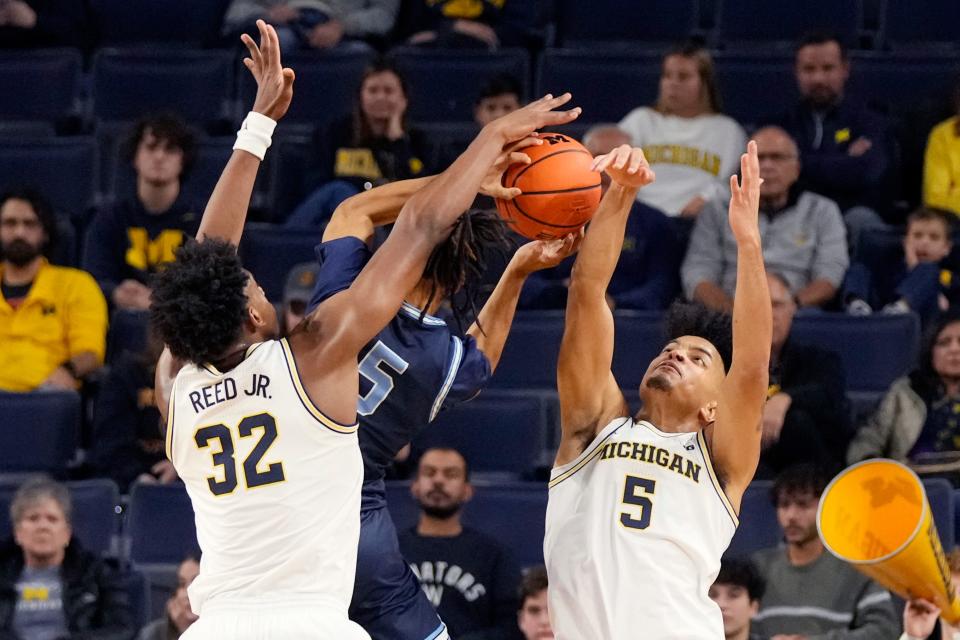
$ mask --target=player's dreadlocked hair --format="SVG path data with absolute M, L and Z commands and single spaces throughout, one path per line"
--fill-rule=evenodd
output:
M 248 303 L 244 290 L 249 276 L 243 269 L 234 245 L 221 240 L 207 239 L 201 243 L 190 240 L 178 249 L 175 260 L 167 265 L 154 277 L 151 307 L 151 321 L 157 334 L 169 347 L 174 356 L 199 364 L 209 362 L 222 355 L 240 336 Z
M 451 300 L 452 310 L 457 323 L 463 326 L 468 317 L 475 318 L 478 312 L 477 302 L 480 292 L 480 279 L 484 275 L 490 258 L 497 254 L 503 255 L 509 247 L 502 220 L 495 211 L 477 210 L 463 214 L 456 222 L 448 238 L 434 249 L 428 259 L 423 277 L 431 283 L 429 297 L 423 309 L 427 309 L 438 296 Z M 462 290 L 462 296 L 454 295 Z
M 725 372 L 729 371 L 732 355 L 732 328 L 731 317 L 727 314 L 712 310 L 699 303 L 691 303 L 675 302 L 668 311 L 666 321 L 667 335 L 668 339 L 674 339 L 686 335 L 701 337 L 711 343 L 722 358 Z

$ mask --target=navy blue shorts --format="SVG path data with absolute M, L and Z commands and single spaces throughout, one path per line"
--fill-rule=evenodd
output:
M 448 638 L 446 628 L 420 586 L 419 582 L 400 552 L 396 530 L 386 506 L 362 511 L 357 569 L 353 597 L 349 612 L 350 619 L 362 626 L 374 640 L 440 640 Z

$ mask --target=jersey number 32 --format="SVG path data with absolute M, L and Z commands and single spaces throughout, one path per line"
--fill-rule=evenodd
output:
M 244 418 L 238 425 L 237 431 L 240 438 L 252 437 L 256 431 L 261 431 L 259 439 L 241 465 L 247 489 L 284 481 L 285 477 L 282 462 L 268 463 L 265 469 L 261 469 L 261 461 L 277 437 L 277 426 L 274 417 L 266 412 Z M 233 435 L 228 427 L 222 424 L 215 424 L 198 429 L 194 437 L 197 447 L 201 449 L 209 447 L 214 443 L 219 446 L 220 451 L 211 453 L 214 467 L 222 467 L 223 480 L 211 475 L 207 480 L 211 492 L 216 496 L 231 494 L 238 487 L 238 476 Z

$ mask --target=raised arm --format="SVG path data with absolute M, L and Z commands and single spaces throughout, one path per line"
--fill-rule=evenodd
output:
M 572 273 L 566 310 L 565 327 L 558 362 L 558 389 L 560 402 L 562 436 L 557 458 L 557 465 L 565 464 L 576 457 L 606 422 L 627 412 L 627 405 L 611 371 L 614 343 L 614 328 L 613 317 L 606 300 L 606 291 L 621 253 L 626 222 L 639 188 L 653 181 L 654 176 L 640 149 L 622 145 L 609 154 L 597 158 L 594 167 L 600 171 L 607 171 L 612 181 L 587 231 Z
M 729 220 L 737 245 L 737 280 L 733 310 L 733 353 L 729 371 L 722 385 L 715 423 L 706 434 L 714 461 L 724 483 L 728 497 L 737 509 L 743 492 L 753 477 L 759 459 L 762 431 L 762 412 L 768 388 L 769 362 L 772 337 L 772 313 L 758 225 L 760 177 L 756 142 L 750 141 L 746 153 L 741 158 L 741 180 L 731 176 L 731 196 L 729 208 Z

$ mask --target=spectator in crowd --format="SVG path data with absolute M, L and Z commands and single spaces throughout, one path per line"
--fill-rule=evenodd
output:
M 199 552 L 190 552 L 181 562 L 177 570 L 177 587 L 166 603 L 166 615 L 150 623 L 140 631 L 137 640 L 178 640 L 184 633 L 198 618 L 192 611 L 188 597 L 187 590 L 199 573 L 200 568 L 199 559 Z
M 960 215 L 960 82 L 954 89 L 954 109 L 957 114 L 934 127 L 929 135 L 925 153 L 923 171 L 923 201 L 926 206 L 946 210 L 956 215 Z
M 718 576 L 709 590 L 709 597 L 717 603 L 722 613 L 725 640 L 760 640 L 760 636 L 751 632 L 751 619 L 758 613 L 765 586 L 764 580 L 753 563 L 744 559 L 723 558 Z
M 780 527 L 783 531 L 785 545 L 757 552 L 753 558 L 767 585 L 759 611 L 754 620 L 754 630 L 762 636 L 851 638 L 885 640 L 896 636 L 897 622 L 890 595 L 866 576 L 826 551 L 817 531 L 816 518 L 819 499 L 830 477 L 814 465 L 800 465 L 784 471 L 776 480 L 771 493 Z
M 936 319 L 927 333 L 917 369 L 894 382 L 871 417 L 857 431 L 847 451 L 847 462 L 851 464 L 868 458 L 881 457 L 912 463 L 922 472 L 924 463 L 952 456 L 956 459 L 960 446 L 960 312 L 952 310 Z
M 286 226 L 293 228 L 317 229 L 331 217 L 333 212 L 342 201 L 364 189 L 367 184 L 374 185 L 425 175 L 424 158 L 428 157 L 425 137 L 418 131 L 408 126 L 406 118 L 409 94 L 407 82 L 396 67 L 384 59 L 370 65 L 363 74 L 351 117 L 333 123 L 322 134 L 318 131 L 315 147 L 318 151 L 308 180 L 316 188 L 287 219 Z
M 506 548 L 491 537 L 461 525 L 462 506 L 471 499 L 473 492 L 466 460 L 457 450 L 445 448 L 428 449 L 421 458 L 411 491 L 421 510 L 417 526 L 399 534 L 400 549 L 420 581 L 424 591 L 447 626 L 450 636 L 459 640 L 509 638 L 514 636 L 517 624 L 517 589 L 519 582 L 519 571 Z
M 400 32 L 408 45 L 449 49 L 454 48 L 495 49 L 501 47 L 522 46 L 529 26 L 529 13 L 523 0 L 411 0 L 401 22 Z
M 0 332 L 0 391 L 30 391 L 40 388 L 77 390 L 84 377 L 98 369 L 103 363 L 107 322 L 106 302 L 92 277 L 83 271 L 50 265 L 44 256 L 56 243 L 56 220 L 50 205 L 37 193 L 28 189 L 10 191 L 0 197 Z
M 71 497 L 65 486 L 41 477 L 28 480 L 17 490 L 10 508 L 10 515 L 14 528 L 14 542 L 0 550 L 0 634 L 3 638 L 29 640 L 57 640 L 65 638 L 78 638 L 102 640 L 129 640 L 134 636 L 133 617 L 121 576 L 115 568 L 83 549 L 71 535 Z
M 960 281 L 956 281 L 947 259 L 952 249 L 954 215 L 941 210 L 921 208 L 908 215 L 907 227 L 903 240 L 903 260 L 897 263 L 877 262 L 869 265 L 863 262 L 852 263 L 844 281 L 844 302 L 847 312 L 854 315 L 867 315 L 878 309 L 887 314 L 899 314 L 914 311 L 926 322 L 931 321 L 938 312 L 958 303 Z
M 182 195 L 181 186 L 193 163 L 195 152 L 195 139 L 186 124 L 177 117 L 162 115 L 144 118 L 134 126 L 124 146 L 124 158 L 131 163 L 136 173 L 136 193 L 121 196 L 116 203 L 97 212 L 89 226 L 82 266 L 95 277 L 107 298 L 116 308 L 128 310 L 148 310 L 150 302 L 149 278 L 163 264 L 173 260 L 175 251 L 187 238 L 196 235 L 200 219 L 199 208 Z
M 931 603 L 920 600 L 908 602 L 904 612 L 903 624 L 905 633 L 899 640 L 955 640 L 960 634 L 960 630 L 939 617 L 940 611 Z M 951 581 L 955 590 L 960 588 L 960 548 L 955 547 L 946 557 L 951 571 Z
M 287 277 L 284 290 L 282 308 L 283 328 L 286 336 L 303 320 L 307 306 L 313 294 L 319 268 L 316 262 L 300 263 L 292 268 Z
M 69 47 L 86 48 L 92 44 L 90 39 L 89 8 L 87 0 L 73 0 L 66 2 L 59 0 L 3 0 L 0 4 L 0 48 L 55 47 Z
M 797 45 L 795 56 L 795 73 L 801 101 L 777 122 L 797 140 L 802 161 L 802 180 L 805 187 L 836 202 L 843 213 L 851 238 L 851 246 L 856 247 L 859 235 L 864 229 L 885 227 L 877 211 L 890 197 L 889 187 L 893 144 L 888 125 L 882 117 L 845 93 L 850 67 L 845 45 L 835 36 L 827 34 L 809 34 Z
M 241 33 L 256 33 L 255 20 L 262 19 L 274 26 L 277 32 L 282 53 L 287 53 L 300 49 L 325 50 L 335 48 L 369 51 L 371 47 L 364 43 L 363 39 L 383 40 L 394 27 L 400 0 L 232 0 L 224 19 L 223 34 L 235 45 Z
M 647 160 L 657 175 L 657 181 L 638 192 L 639 200 L 672 216 L 697 217 L 709 202 L 728 198 L 728 180 L 739 168 L 740 156 L 746 144 L 746 133 L 735 120 L 723 114 L 712 59 L 708 51 L 699 45 L 684 45 L 668 52 L 663 61 L 658 98 L 654 107 L 639 107 L 630 112 L 618 125 L 630 136 L 633 145 L 642 147 Z
M 549 615 L 547 591 L 548 587 L 548 576 L 545 567 L 541 565 L 532 567 L 525 572 L 521 580 L 519 598 L 518 626 L 525 640 L 553 640 L 554 636 L 551 625 Z
M 758 476 L 772 476 L 797 463 L 815 463 L 828 469 L 839 468 L 843 465 L 844 453 L 849 442 L 848 409 L 845 394 L 845 372 L 839 355 L 828 349 L 799 342 L 789 336 L 797 308 L 784 278 L 773 272 L 768 272 L 768 283 L 772 305 L 773 335 L 771 351 L 768 399 L 763 410 L 763 445 Z
M 824 197 L 798 188 L 796 184 L 800 169 L 796 145 L 788 133 L 777 127 L 764 127 L 753 135 L 758 145 L 761 177 L 760 223 L 766 268 L 779 274 L 788 282 L 791 293 L 799 307 L 820 307 L 833 299 L 843 279 L 849 261 L 843 221 L 836 204 Z M 718 202 L 707 207 L 695 224 L 681 273 L 686 297 L 716 309 L 730 310 L 736 281 L 736 247 L 727 219 L 726 206 Z
M 134 481 L 167 484 L 178 478 L 171 462 L 166 458 L 164 437 L 160 429 L 160 418 L 154 395 L 154 378 L 155 366 L 162 350 L 162 344 L 151 336 L 148 340 L 148 347 L 141 353 L 122 353 L 111 365 L 97 396 L 94 415 L 94 436 L 91 454 L 95 471 L 99 476 L 111 478 L 125 494 Z
M 612 308 L 644 310 L 661 310 L 666 308 L 677 295 L 679 288 L 679 268 L 683 252 L 683 247 L 668 217 L 658 210 L 638 201 L 633 207 L 627 222 L 621 255 L 608 289 L 608 301 Z M 534 273 L 530 276 L 522 294 L 520 304 L 522 308 L 561 309 L 565 307 L 572 265 L 572 261 L 568 261 L 555 268 Z M 596 125 L 587 131 L 583 139 L 584 146 L 595 156 L 608 153 L 622 144 L 630 144 L 630 137 L 615 125 Z M 604 172 L 601 177 L 603 191 L 609 186 L 609 178 Z

